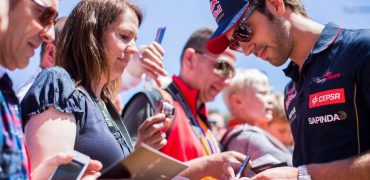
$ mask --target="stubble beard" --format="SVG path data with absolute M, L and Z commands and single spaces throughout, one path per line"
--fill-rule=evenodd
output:
M 292 45 L 293 43 L 289 30 L 287 26 L 282 19 L 281 19 L 274 17 L 271 21 L 272 24 L 271 29 L 272 29 L 271 34 L 273 35 L 272 40 L 274 47 L 272 49 L 274 53 L 275 57 L 271 58 L 269 62 L 273 65 L 277 67 L 283 65 L 289 58 L 291 54 L 293 49 Z

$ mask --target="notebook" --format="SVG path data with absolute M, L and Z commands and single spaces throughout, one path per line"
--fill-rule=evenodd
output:
M 186 164 L 171 157 L 143 143 L 141 146 L 128 156 L 118 161 L 107 168 L 102 172 L 101 179 L 108 175 L 111 177 L 133 179 L 138 180 L 151 179 L 160 180 L 165 179 L 169 179 L 175 176 L 188 167 Z

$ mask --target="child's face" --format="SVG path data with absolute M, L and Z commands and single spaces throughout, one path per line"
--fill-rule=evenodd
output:
M 243 112 L 244 112 L 249 116 L 247 117 L 253 119 L 259 123 L 265 123 L 269 122 L 272 118 L 272 108 L 273 110 L 272 97 L 270 91 L 270 87 L 268 83 L 269 82 L 263 82 L 259 83 L 255 83 L 252 87 L 246 87 L 242 95 L 242 100 L 244 104 L 244 108 Z
M 290 126 L 288 122 L 284 123 L 285 122 L 275 122 L 270 124 L 269 129 L 270 134 L 271 134 L 283 143 L 284 145 L 289 146 L 293 145 L 294 143 L 293 138 L 291 132 Z

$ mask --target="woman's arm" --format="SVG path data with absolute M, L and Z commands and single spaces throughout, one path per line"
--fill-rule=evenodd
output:
M 32 115 L 29 120 L 25 127 L 25 137 L 27 145 L 29 150 L 32 170 L 37 167 L 44 160 L 48 157 L 56 154 L 60 152 L 65 152 L 69 150 L 73 150 L 74 148 L 76 133 L 76 121 L 73 114 L 65 113 L 58 111 L 54 107 L 50 106 L 49 108 L 40 114 Z

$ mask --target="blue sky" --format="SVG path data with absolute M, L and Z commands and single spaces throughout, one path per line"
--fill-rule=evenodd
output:
M 208 0 L 132 0 L 141 6 L 145 13 L 144 20 L 139 32 L 138 45 L 148 43 L 153 41 L 158 27 L 163 26 L 167 27 L 162 43 L 162 45 L 166 52 L 164 62 L 165 68 L 171 75 L 179 73 L 179 59 L 183 47 L 190 34 L 198 28 L 204 26 L 217 27 L 210 13 Z M 370 29 L 370 2 L 367 0 L 302 0 L 311 18 L 320 23 L 325 24 L 331 21 L 345 28 L 365 28 Z M 258 68 L 267 73 L 274 90 L 282 91 L 288 80 L 284 75 L 282 70 L 286 65 L 277 68 L 253 56 L 248 57 L 238 54 L 236 66 L 244 68 Z M 14 81 L 14 88 L 16 89 L 33 73 L 39 62 L 39 49 L 33 58 L 31 58 L 30 64 L 26 69 L 13 71 L 10 75 Z M 77 0 L 60 0 L 59 15 L 64 16 L 68 14 L 78 2 Z M 210 109 L 217 109 L 224 113 L 228 112 L 227 111 L 220 96 L 218 96 L 215 101 L 207 104 Z M 129 91 L 121 93 L 123 103 L 143 86 L 140 86 Z M 366 7 L 361 9 L 357 6 Z

